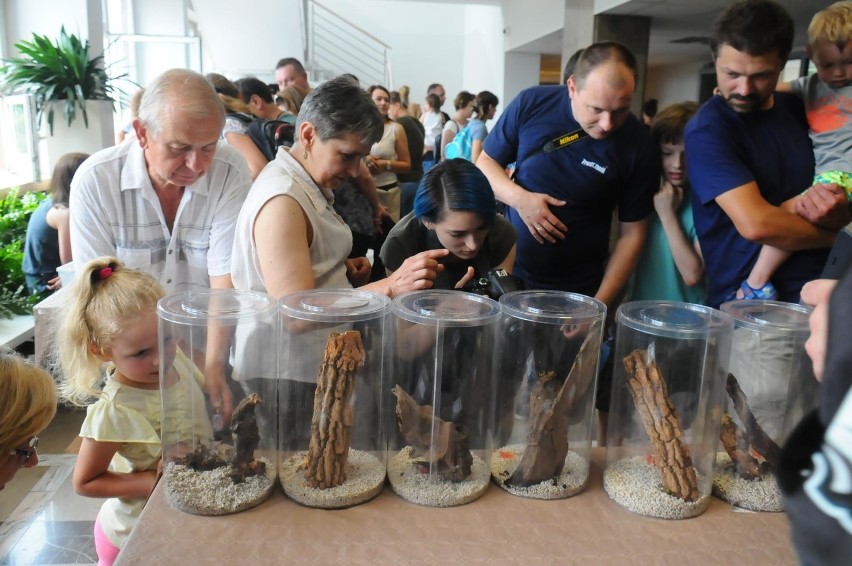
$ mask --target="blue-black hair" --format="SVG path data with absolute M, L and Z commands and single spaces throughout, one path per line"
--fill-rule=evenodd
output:
M 488 225 L 492 224 L 496 215 L 496 203 L 493 191 L 485 175 L 470 161 L 460 158 L 456 158 L 440 162 L 428 171 L 421 180 L 415 195 L 413 208 L 415 216 L 422 221 L 437 223 L 443 220 L 447 210 L 456 211 L 470 211 L 479 214 Z

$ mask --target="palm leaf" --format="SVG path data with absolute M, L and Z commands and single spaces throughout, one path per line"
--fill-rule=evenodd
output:
M 74 34 L 68 34 L 63 26 L 57 39 L 53 41 L 46 36 L 34 34 L 31 40 L 22 40 L 14 45 L 22 55 L 17 58 L 4 60 L 4 64 L 0 71 L 0 89 L 5 93 L 26 93 L 34 95 L 39 120 L 46 120 L 52 136 L 55 114 L 55 102 L 62 101 L 63 116 L 69 127 L 78 115 L 77 108 L 88 128 L 88 117 L 85 104 L 85 100 L 105 100 L 114 101 L 118 90 L 112 85 L 115 80 L 126 78 L 125 73 L 112 78 L 105 69 L 103 55 L 89 59 L 89 40 L 83 41 Z

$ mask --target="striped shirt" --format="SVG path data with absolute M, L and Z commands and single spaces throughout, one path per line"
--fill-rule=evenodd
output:
M 210 286 L 210 277 L 229 274 L 235 226 L 239 211 L 252 183 L 245 161 L 236 150 L 220 142 L 208 171 L 195 183 L 185 188 L 174 222 L 173 231 L 169 231 L 160 203 L 149 178 L 143 150 L 136 139 L 123 144 L 96 152 L 81 165 L 72 182 L 70 197 L 71 241 L 74 260 L 78 266 L 94 258 L 107 255 L 116 257 L 129 267 L 146 271 L 158 279 L 168 294 L 194 287 L 206 288 Z

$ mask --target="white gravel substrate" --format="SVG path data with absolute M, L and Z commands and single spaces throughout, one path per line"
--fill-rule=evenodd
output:
M 256 506 L 269 496 L 274 486 L 274 468 L 268 460 L 260 459 L 266 463 L 266 475 L 250 477 L 244 482 L 235 485 L 229 476 L 231 466 L 223 466 L 211 471 L 196 471 L 186 466 L 170 463 L 165 466 L 164 474 L 166 499 L 173 507 L 188 513 L 200 515 L 223 515 L 242 511 Z
M 735 465 L 727 453 L 722 452 L 717 454 L 713 484 L 713 494 L 722 499 L 736 506 L 754 511 L 775 512 L 784 511 L 783 499 L 774 474 L 769 474 L 758 480 L 747 480 L 742 478 L 737 474 Z
M 347 459 L 346 481 L 341 485 L 327 489 L 313 488 L 307 485 L 304 475 L 307 452 L 298 452 L 285 459 L 281 465 L 279 478 L 286 494 L 295 501 L 309 507 L 331 509 L 349 507 L 368 501 L 380 493 L 383 488 L 386 475 L 385 466 L 378 458 L 364 451 L 350 449 Z
M 636 456 L 616 461 L 608 466 L 603 475 L 604 488 L 611 499 L 632 512 L 647 516 L 665 519 L 683 519 L 696 516 L 704 512 L 709 505 L 710 499 L 709 494 L 703 495 L 693 502 L 686 501 L 663 491 L 660 471 L 641 456 Z M 702 481 L 702 476 L 696 472 L 699 485 Z
M 450 507 L 465 504 L 478 499 L 487 489 L 490 477 L 488 464 L 474 453 L 471 474 L 466 480 L 457 483 L 438 479 L 431 480 L 428 474 L 421 473 L 410 456 L 413 447 L 407 446 L 391 457 L 388 466 L 388 476 L 391 486 L 395 492 L 407 501 L 425 506 L 442 507 Z
M 559 499 L 569 497 L 583 490 L 587 483 L 589 465 L 588 461 L 575 452 L 569 451 L 566 456 L 562 472 L 557 480 L 549 479 L 527 487 L 518 487 L 505 484 L 520 463 L 526 448 L 526 444 L 515 444 L 506 446 L 494 451 L 491 458 L 491 476 L 498 485 L 508 492 L 518 496 L 537 499 Z M 513 456 L 507 458 L 509 454 Z

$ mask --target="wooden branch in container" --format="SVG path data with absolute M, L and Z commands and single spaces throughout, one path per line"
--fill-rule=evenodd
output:
M 338 486 L 346 481 L 346 472 L 354 414 L 350 404 L 356 381 L 356 372 L 364 363 L 365 355 L 359 331 L 353 331 L 329 334 L 315 390 L 310 442 L 305 477 L 310 487 L 324 489 Z
M 762 477 L 762 472 L 760 464 L 749 452 L 748 442 L 729 414 L 725 413 L 722 418 L 720 433 L 720 438 L 725 450 L 730 457 L 732 461 L 736 466 L 739 476 L 744 479 L 751 480 Z
M 234 483 L 241 483 L 251 476 L 261 475 L 265 473 L 265 462 L 254 459 L 254 453 L 259 443 L 259 431 L 255 414 L 255 407 L 263 402 L 257 393 L 252 393 L 241 401 L 233 413 L 230 426 L 235 448 L 231 463 L 230 477 Z
M 764 458 L 768 466 L 774 468 L 777 463 L 780 453 L 780 447 L 764 431 L 757 421 L 749 407 L 747 397 L 740 387 L 736 378 L 733 374 L 729 372 L 726 382 L 726 390 L 733 403 L 734 408 L 743 424 L 746 440 L 751 448 Z
M 432 406 L 428 405 L 421 406 L 397 384 L 392 392 L 397 398 L 396 411 L 400 432 L 407 443 L 412 446 L 411 456 L 416 459 L 419 467 L 428 473 L 434 465 L 440 478 L 447 481 L 460 482 L 470 477 L 473 457 L 469 449 L 469 442 L 467 436 L 459 431 L 452 422 L 445 421 L 434 415 Z
M 505 483 L 512 486 L 527 487 L 560 475 L 563 469 L 565 460 L 569 447 L 568 443 L 569 413 L 577 400 L 585 396 L 594 379 L 599 350 L 589 345 L 599 343 L 596 333 L 589 333 L 581 346 L 568 375 L 561 385 L 554 371 L 542 372 L 532 389 L 530 397 L 530 428 L 523 457 L 512 475 Z
M 655 362 L 651 360 L 647 350 L 636 350 L 624 358 L 623 362 L 627 373 L 627 384 L 631 392 L 636 407 L 655 452 L 655 464 L 661 473 L 664 489 L 669 493 L 687 501 L 696 501 L 699 495 L 695 470 L 683 438 L 683 430 L 677 413 L 668 395 L 666 384 Z

